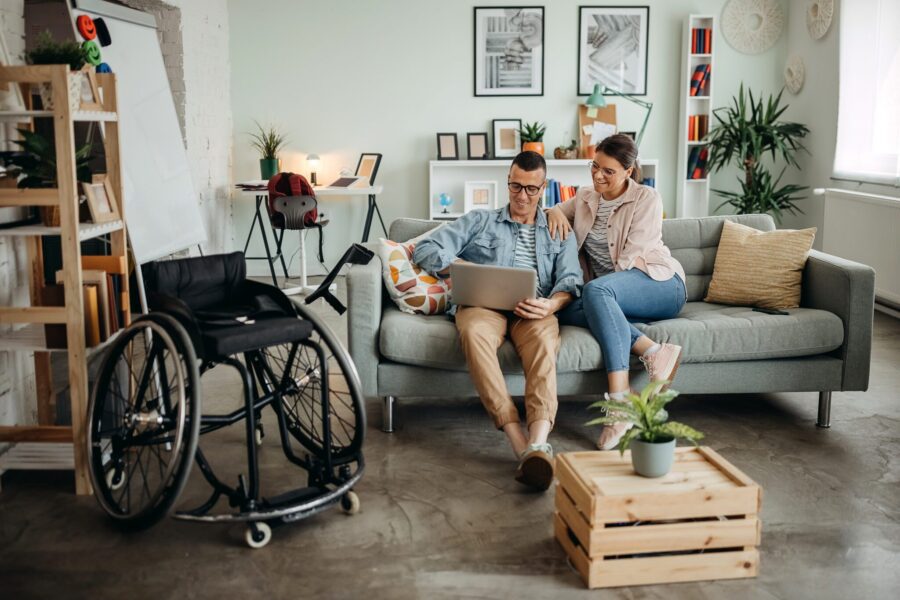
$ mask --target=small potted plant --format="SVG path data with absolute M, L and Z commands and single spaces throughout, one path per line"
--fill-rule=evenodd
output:
M 286 137 L 281 134 L 272 126 L 265 128 L 257 122 L 255 122 L 258 129 L 257 133 L 251 134 L 252 142 L 253 147 L 259 151 L 261 156 L 259 163 L 260 167 L 261 179 L 268 180 L 280 171 L 279 162 L 277 155 L 279 151 L 286 143 Z
M 73 40 L 57 42 L 49 31 L 45 31 L 38 36 L 34 49 L 27 53 L 28 63 L 34 65 L 44 65 L 67 64 L 71 71 L 68 78 L 70 106 L 73 111 L 79 110 L 80 105 L 84 74 L 82 70 L 86 64 L 83 46 Z M 54 110 L 51 82 L 44 82 L 38 85 L 38 89 L 44 110 Z
M 589 408 L 603 408 L 606 412 L 606 416 L 591 420 L 586 425 L 626 423 L 633 425 L 622 437 L 619 446 L 620 455 L 630 447 L 633 467 L 638 474 L 648 477 L 661 477 L 670 471 L 673 463 L 676 439 L 685 439 L 696 445 L 697 440 L 704 438 L 702 433 L 684 424 L 668 420 L 668 414 L 664 407 L 677 396 L 678 392 L 671 390 L 661 391 L 668 381 L 656 381 L 648 384 L 639 394 L 629 393 L 625 402 L 605 400 L 591 404 Z
M 558 146 L 554 151 L 554 158 L 559 159 L 577 159 L 577 142 L 573 139 L 568 146 Z
M 533 151 L 543 156 L 544 152 L 543 137 L 546 129 L 545 125 L 539 122 L 529 123 L 526 122 L 519 131 L 522 144 L 522 151 Z

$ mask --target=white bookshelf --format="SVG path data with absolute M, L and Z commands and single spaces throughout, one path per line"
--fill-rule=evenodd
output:
M 710 181 L 708 177 L 697 179 L 688 178 L 688 159 L 693 148 L 706 146 L 706 142 L 689 140 L 688 117 L 695 115 L 706 115 L 709 122 L 709 128 L 713 128 L 713 99 L 716 77 L 715 54 L 718 46 L 716 19 L 713 15 L 691 15 L 684 21 L 683 42 L 679 136 L 678 141 L 678 160 L 676 170 L 676 217 L 698 217 L 707 216 L 709 212 Z M 690 81 L 695 68 L 702 64 L 710 64 L 710 78 L 706 96 L 690 96 Z M 711 53 L 692 53 L 692 31 L 696 28 L 711 28 Z
M 465 182 L 486 181 L 496 182 L 497 196 L 495 200 L 497 209 L 508 202 L 507 178 L 512 158 L 499 160 L 433 160 L 429 162 L 429 218 L 453 220 L 462 215 L 465 202 Z M 548 158 L 547 163 L 547 178 L 558 180 L 561 184 L 580 187 L 591 184 L 590 159 L 561 160 Z M 656 179 L 655 187 L 659 190 L 658 167 L 658 159 L 641 160 L 643 177 Z M 449 213 L 443 213 L 439 201 L 440 193 L 448 193 L 454 202 L 448 209 Z

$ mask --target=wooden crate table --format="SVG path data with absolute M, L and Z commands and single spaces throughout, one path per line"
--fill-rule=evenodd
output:
M 556 456 L 557 483 L 554 522 L 555 536 L 590 588 L 752 577 L 757 576 L 759 559 L 761 488 L 711 448 L 677 448 L 672 472 L 661 478 L 646 478 L 634 473 L 629 452 L 620 457 L 618 450 L 564 453 Z

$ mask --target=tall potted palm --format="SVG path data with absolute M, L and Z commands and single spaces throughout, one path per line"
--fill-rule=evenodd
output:
M 739 178 L 741 191 L 713 190 L 725 200 L 717 208 L 727 205 L 733 206 L 739 214 L 758 213 L 771 213 L 779 224 L 784 211 L 790 213 L 802 212 L 795 203 L 806 196 L 795 195 L 809 188 L 793 184 L 780 185 L 781 180 L 788 166 L 800 168 L 795 157 L 797 152 L 806 150 L 801 141 L 810 130 L 803 124 L 778 120 L 789 106 L 781 104 L 783 89 L 775 96 L 770 95 L 764 104 L 761 97 L 755 98 L 752 92 L 741 84 L 738 96 L 732 99 L 732 106 L 716 108 L 713 112 L 716 124 L 705 138 L 708 144 L 707 166 L 713 172 L 732 164 L 743 170 L 743 178 Z M 767 152 L 773 161 L 779 159 L 786 163 L 776 178 L 762 162 Z
M 274 126 L 264 127 L 255 121 L 258 130 L 255 134 L 251 134 L 252 146 L 260 152 L 260 168 L 261 178 L 265 180 L 269 179 L 279 172 L 279 160 L 277 154 L 287 141 L 285 136 L 279 133 Z

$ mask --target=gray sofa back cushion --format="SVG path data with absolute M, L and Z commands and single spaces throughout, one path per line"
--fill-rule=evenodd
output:
M 687 276 L 686 284 L 689 301 L 699 301 L 705 297 L 712 274 L 718 245 L 724 221 L 729 220 L 763 231 L 771 231 L 776 228 L 771 215 L 733 215 L 692 218 L 667 219 L 663 221 L 663 240 L 674 256 L 682 265 Z M 405 241 L 428 231 L 441 224 L 441 221 L 402 218 L 396 220 L 391 224 L 389 232 L 390 239 L 396 241 Z

